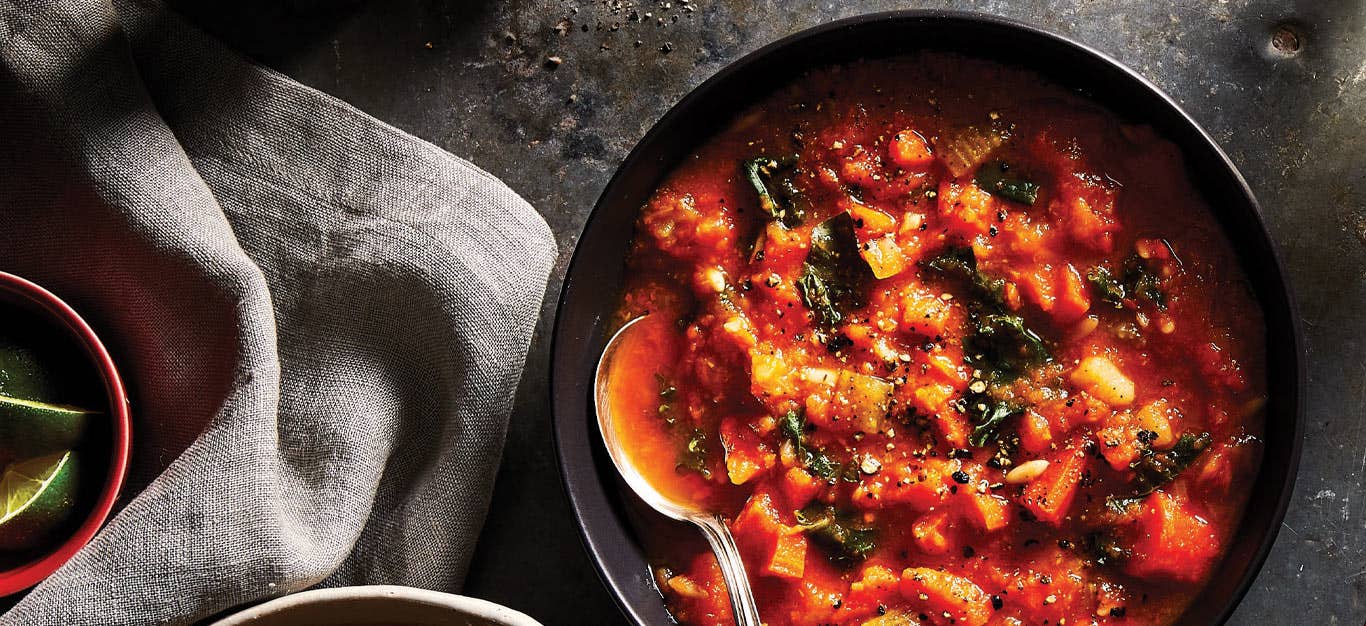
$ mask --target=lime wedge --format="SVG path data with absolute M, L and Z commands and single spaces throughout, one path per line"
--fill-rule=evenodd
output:
M 41 546 L 52 530 L 66 521 L 73 507 L 77 493 L 79 477 L 79 464 L 75 452 L 67 451 L 11 464 L 0 479 L 0 550 L 25 550 Z
M 76 446 L 87 426 L 89 419 L 95 412 L 76 407 L 42 402 L 0 395 L 0 459 L 7 457 L 30 457 L 68 450 Z

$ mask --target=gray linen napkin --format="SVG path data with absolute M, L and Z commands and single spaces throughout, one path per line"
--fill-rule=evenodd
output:
M 92 0 L 0 0 L 0 267 L 44 284 L 85 314 L 109 345 L 133 393 L 135 458 L 127 494 L 136 494 L 89 546 L 0 619 L 21 624 L 185 623 L 237 605 L 315 585 L 393 583 L 458 590 L 487 508 L 511 403 L 556 249 L 538 213 L 496 179 L 435 147 L 367 117 L 344 103 L 246 62 L 152 3 Z

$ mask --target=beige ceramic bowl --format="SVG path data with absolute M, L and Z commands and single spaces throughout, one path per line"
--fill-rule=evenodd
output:
M 467 626 L 541 626 L 538 622 L 522 613 L 487 601 L 445 593 L 402 586 L 360 586 L 312 590 L 286 596 L 247 609 L 217 622 L 212 626 L 423 626 L 434 625 Z

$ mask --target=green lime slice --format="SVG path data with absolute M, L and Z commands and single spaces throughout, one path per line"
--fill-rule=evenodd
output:
M 47 403 L 0 395 L 0 459 L 7 457 L 29 457 L 63 451 L 76 447 L 94 411 L 71 406 Z
M 79 464 L 75 452 L 67 451 L 11 464 L 0 478 L 0 505 L 0 550 L 18 551 L 40 547 L 53 529 L 65 522 L 73 507 L 77 493 L 79 478 Z

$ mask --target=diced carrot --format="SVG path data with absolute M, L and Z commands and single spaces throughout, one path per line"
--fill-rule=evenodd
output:
M 1137 439 L 1137 432 L 1128 424 L 1123 422 L 1127 417 L 1127 413 L 1117 414 L 1107 423 L 1111 424 L 1095 432 L 1100 451 L 1110 466 L 1117 471 L 1123 471 L 1138 457 L 1142 450 Z
M 862 569 L 857 578 L 848 584 L 848 595 L 841 604 L 847 609 L 858 610 L 870 610 L 879 605 L 886 605 L 889 599 L 895 598 L 900 584 L 900 576 L 899 572 L 883 565 L 868 565 Z M 801 619 L 796 619 L 792 623 L 814 623 Z M 839 623 L 838 620 L 831 623 Z
M 898 166 L 907 170 L 918 171 L 926 168 L 934 161 L 934 157 L 927 142 L 914 130 L 907 129 L 896 133 L 889 144 L 890 161 Z
M 912 394 L 912 400 L 915 408 L 924 414 L 929 415 L 936 428 L 948 443 L 960 447 L 967 445 L 970 428 L 964 415 L 950 408 L 948 403 L 957 393 L 955 387 L 945 384 L 928 384 L 917 388 Z
M 783 494 L 789 507 L 794 510 L 800 509 L 807 505 L 822 489 L 822 482 L 805 470 L 798 467 L 791 467 L 784 474 L 782 484 Z
M 661 251 L 679 258 L 689 259 L 699 251 L 732 245 L 736 237 L 735 227 L 729 218 L 722 215 L 711 214 L 698 208 L 700 203 L 695 195 L 690 193 L 662 193 L 655 196 L 642 210 L 640 222 L 643 232 L 648 234 Z
M 1140 533 L 1133 549 L 1135 555 L 1126 561 L 1128 571 L 1135 576 L 1164 578 L 1191 583 L 1203 581 L 1222 548 L 1219 538 L 1212 525 L 1186 508 L 1172 495 L 1158 491 L 1144 500 L 1138 523 Z
M 842 601 L 846 596 L 844 583 L 837 578 L 821 575 L 813 575 L 811 570 L 817 568 L 813 567 L 807 569 L 807 574 L 801 582 L 785 585 L 783 592 L 784 601 L 781 610 L 775 605 L 763 615 L 767 623 L 805 623 L 822 624 L 838 622 L 837 614 L 843 605 Z M 712 614 L 710 622 L 698 622 L 708 624 L 730 624 L 730 614 Z M 779 621 L 784 613 L 787 618 L 786 622 Z M 815 558 L 812 563 L 820 563 Z M 765 593 L 762 587 L 759 593 Z
M 847 204 L 847 210 L 853 218 L 860 233 L 868 238 L 877 237 L 895 230 L 897 226 L 896 219 L 879 210 L 856 201 L 848 199 L 841 204 Z
M 775 536 L 784 530 L 784 526 L 780 520 L 780 516 L 771 496 L 767 491 L 756 491 L 749 499 L 732 524 L 732 530 L 738 536 Z
M 1064 323 L 1074 322 L 1086 314 L 1090 307 L 1090 298 L 1088 292 L 1088 286 L 1078 271 L 1072 264 L 1068 263 L 1057 271 L 1059 278 L 1057 282 L 1059 288 L 1052 314 L 1057 321 Z
M 1023 503 L 1038 519 L 1058 525 L 1066 516 L 1076 494 L 1087 460 L 1086 456 L 1079 446 L 1068 446 L 1058 457 L 1053 460 L 1045 471 L 1025 488 L 1023 496 Z
M 1113 247 L 1113 233 L 1121 227 L 1115 216 L 1116 195 L 1114 191 L 1094 183 L 1070 176 L 1063 178 L 1065 182 L 1057 199 L 1050 203 L 1049 210 L 1058 215 L 1067 223 L 1070 233 L 1075 240 L 1095 250 L 1108 253 Z
M 956 395 L 953 386 L 941 384 L 928 384 L 917 388 L 913 393 L 913 399 L 916 408 L 923 413 L 932 415 L 948 409 L 947 402 Z
M 757 491 L 747 502 L 731 526 L 738 545 L 745 554 L 763 564 L 763 572 L 777 576 L 792 578 L 801 578 L 805 562 L 806 538 L 799 529 L 784 525 L 771 495 L 765 491 Z
M 846 157 L 840 167 L 840 179 L 846 183 L 850 183 L 862 187 L 882 187 L 879 182 L 882 177 L 880 159 L 874 155 L 869 153 L 861 148 L 857 148 L 854 153 Z
M 994 221 L 998 204 L 992 195 L 973 184 L 970 178 L 959 179 L 946 178 L 941 182 L 938 193 L 937 209 L 953 229 L 972 235 L 985 235 Z
M 739 420 L 728 417 L 721 420 L 719 427 L 719 433 L 725 454 L 725 463 L 730 482 L 737 485 L 744 484 L 760 473 L 776 465 L 776 455 L 765 448 L 757 435 L 746 426 L 741 425 Z
M 925 355 L 921 352 L 922 363 L 929 366 L 925 371 L 926 374 L 935 373 L 939 379 L 952 385 L 966 385 L 968 378 L 965 368 L 953 359 L 941 354 Z
M 798 579 L 803 578 L 808 541 L 805 535 L 798 529 L 788 529 L 787 532 L 777 535 L 773 545 L 773 550 L 764 569 L 769 574 L 783 578 Z
M 920 516 L 912 525 L 912 534 L 921 550 L 931 554 L 941 554 L 947 552 L 949 548 L 948 529 L 948 512 L 942 508 L 936 508 Z
M 1050 314 L 1055 307 L 1057 299 L 1051 266 L 1041 265 L 1025 270 L 1011 273 L 1023 294 L 1042 311 Z
M 1010 521 L 1010 504 L 1003 498 L 990 494 L 982 494 L 967 490 L 960 490 L 960 494 L 965 494 L 964 513 L 969 521 L 978 527 L 989 532 L 998 530 L 1008 525 Z
M 957 447 L 963 447 L 967 445 L 970 432 L 970 427 L 964 415 L 954 411 L 943 411 L 934 417 L 933 421 L 945 441 Z
M 799 230 L 786 228 L 779 220 L 773 220 L 764 228 L 763 237 L 763 250 L 765 259 L 770 262 L 779 262 L 793 258 L 801 260 L 809 249 L 809 242 L 806 236 Z
M 1060 408 L 1061 419 L 1059 423 L 1059 430 L 1065 432 L 1079 424 L 1093 424 L 1102 422 L 1108 418 L 1114 413 L 1107 404 L 1085 392 L 1081 391 L 1070 397 Z
M 897 504 L 905 504 L 916 510 L 926 510 L 942 502 L 944 498 L 944 482 L 951 471 L 947 462 L 934 459 L 924 459 L 913 462 L 905 461 L 885 464 L 880 472 L 870 479 L 863 480 L 854 490 L 851 500 L 855 505 L 867 509 L 874 509 Z
M 1020 432 L 1021 444 L 1026 451 L 1036 454 L 1040 454 L 1048 450 L 1053 440 L 1051 429 L 1048 419 L 1038 413 L 1030 410 L 1022 417 L 1020 423 Z
M 902 327 L 912 333 L 927 337 L 943 335 L 948 325 L 951 312 L 951 306 L 932 293 L 920 289 L 904 291 L 901 299 Z
M 1105 426 L 1096 432 L 1100 450 L 1109 465 L 1116 470 L 1124 470 L 1134 461 L 1148 445 L 1158 449 L 1170 448 L 1176 441 L 1168 416 L 1172 409 L 1166 400 L 1158 400 L 1145 406 L 1137 411 L 1125 411 L 1114 413 L 1104 420 Z M 1145 432 L 1152 439 L 1145 443 L 1142 437 Z
M 935 615 L 947 613 L 952 622 L 969 626 L 985 626 L 991 614 L 988 595 L 978 586 L 967 578 L 928 568 L 908 568 L 901 573 L 900 594 L 913 606 Z

